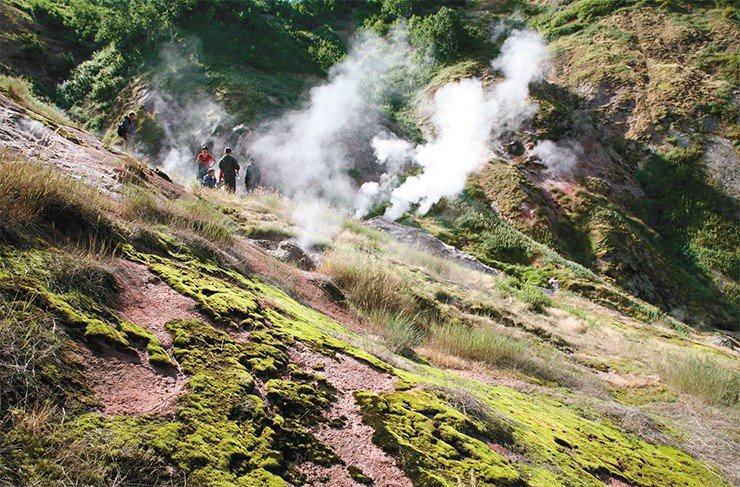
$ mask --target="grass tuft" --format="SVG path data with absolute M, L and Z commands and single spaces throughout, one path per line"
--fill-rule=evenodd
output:
M 34 95 L 31 84 L 25 79 L 3 75 L 0 75 L 0 91 L 6 94 L 25 107 L 34 112 L 45 117 L 59 125 L 76 126 L 61 109 L 41 100 Z
M 0 242 L 15 244 L 26 242 L 29 238 L 43 236 L 48 238 L 60 235 L 77 242 L 107 242 L 112 238 L 114 231 L 113 225 L 105 213 L 110 207 L 110 202 L 96 190 L 70 178 L 60 175 L 52 170 L 5 152 L 0 152 L 0 170 L 5 174 L 12 174 L 14 176 L 0 179 Z
M 702 358 L 696 357 L 672 357 L 659 367 L 661 376 L 673 387 L 696 396 L 710 404 L 738 408 L 740 397 L 740 373 L 728 367 L 709 357 Z
M 125 191 L 125 198 L 123 204 L 123 214 L 126 218 L 143 222 L 174 227 L 179 229 L 192 231 L 210 241 L 222 244 L 231 244 L 233 240 L 234 225 L 230 217 L 219 210 L 217 206 L 206 200 L 187 196 L 174 200 L 167 199 L 157 195 L 149 188 L 137 186 L 126 186 Z

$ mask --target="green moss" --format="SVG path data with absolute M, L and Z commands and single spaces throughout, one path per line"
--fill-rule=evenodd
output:
M 120 321 L 118 329 L 131 342 L 139 340 L 145 343 L 149 361 L 152 365 L 162 367 L 175 367 L 175 364 L 162 346 L 159 340 L 150 332 L 135 324 L 125 321 Z
M 364 418 L 375 430 L 374 441 L 399 459 L 401 467 L 417 486 L 456 486 L 458 478 L 469 478 L 472 472 L 480 485 L 515 485 L 522 482 L 521 474 L 502 457 L 485 443 L 486 431 L 484 425 L 465 416 L 430 394 L 419 391 L 377 395 L 367 392 L 356 393 L 356 399 L 361 406 Z

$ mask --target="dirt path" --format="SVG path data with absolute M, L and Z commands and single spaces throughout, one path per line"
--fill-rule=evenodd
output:
M 312 484 L 336 487 L 363 485 L 351 478 L 347 467 L 355 467 L 372 480 L 375 487 L 411 487 L 412 483 L 398 467 L 394 459 L 383 451 L 372 442 L 374 430 L 363 422 L 359 407 L 356 403 L 353 395 L 356 390 L 368 390 L 376 393 L 394 391 L 396 378 L 390 375 L 377 371 L 353 358 L 341 355 L 335 360 L 313 352 L 300 344 L 290 352 L 291 361 L 304 368 L 314 368 L 320 363 L 323 367 L 322 374 L 337 391 L 335 399 L 325 416 L 329 420 L 341 419 L 344 425 L 338 428 L 322 424 L 313 430 L 315 437 L 334 450 L 347 465 L 336 465 L 328 468 L 306 463 L 299 466 Z

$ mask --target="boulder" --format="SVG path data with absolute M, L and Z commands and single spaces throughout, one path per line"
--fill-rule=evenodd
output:
M 275 257 L 284 262 L 292 264 L 303 270 L 312 271 L 316 269 L 316 262 L 307 252 L 296 243 L 287 240 L 279 243 L 278 247 L 274 252 Z

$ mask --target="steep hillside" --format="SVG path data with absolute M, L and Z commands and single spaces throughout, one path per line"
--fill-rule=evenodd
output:
M 0 477 L 8 485 L 65 484 L 106 485 L 459 485 L 462 481 L 477 485 L 722 485 L 736 481 L 737 352 L 716 343 L 711 336 L 631 319 L 565 291 L 545 294 L 538 288 L 503 276 L 476 271 L 390 238 L 356 221 L 345 221 L 343 231 L 316 256 L 319 270 L 302 270 L 275 259 L 291 257 L 271 250 L 296 229 L 286 220 L 292 203 L 268 192 L 243 198 L 199 190 L 190 194 L 130 157 L 104 150 L 92 137 L 3 96 L 2 163 L 6 172 L 15 167 L 19 177 L 0 183 L 2 222 L 2 306 L 0 363 L 3 376 Z M 80 154 L 77 164 L 39 157 L 31 151 L 43 141 L 46 154 Z
M 740 235 L 738 127 L 738 9 L 728 1 L 579 0 L 329 1 L 0 0 L 0 204 L 0 486 L 62 485 L 349 486 L 718 486 L 740 484 Z M 194 153 L 205 142 L 219 152 L 230 144 L 240 163 L 253 154 L 262 168 L 264 187 L 246 195 L 241 179 L 236 195 L 192 184 Z M 123 151 L 113 131 L 122 111 L 139 112 L 136 146 Z M 444 197 L 409 200 L 397 215 L 398 188 L 420 180 Z M 442 171 L 425 179 L 428 153 L 441 146 Z M 460 191 L 448 192 L 446 182 L 458 178 Z

